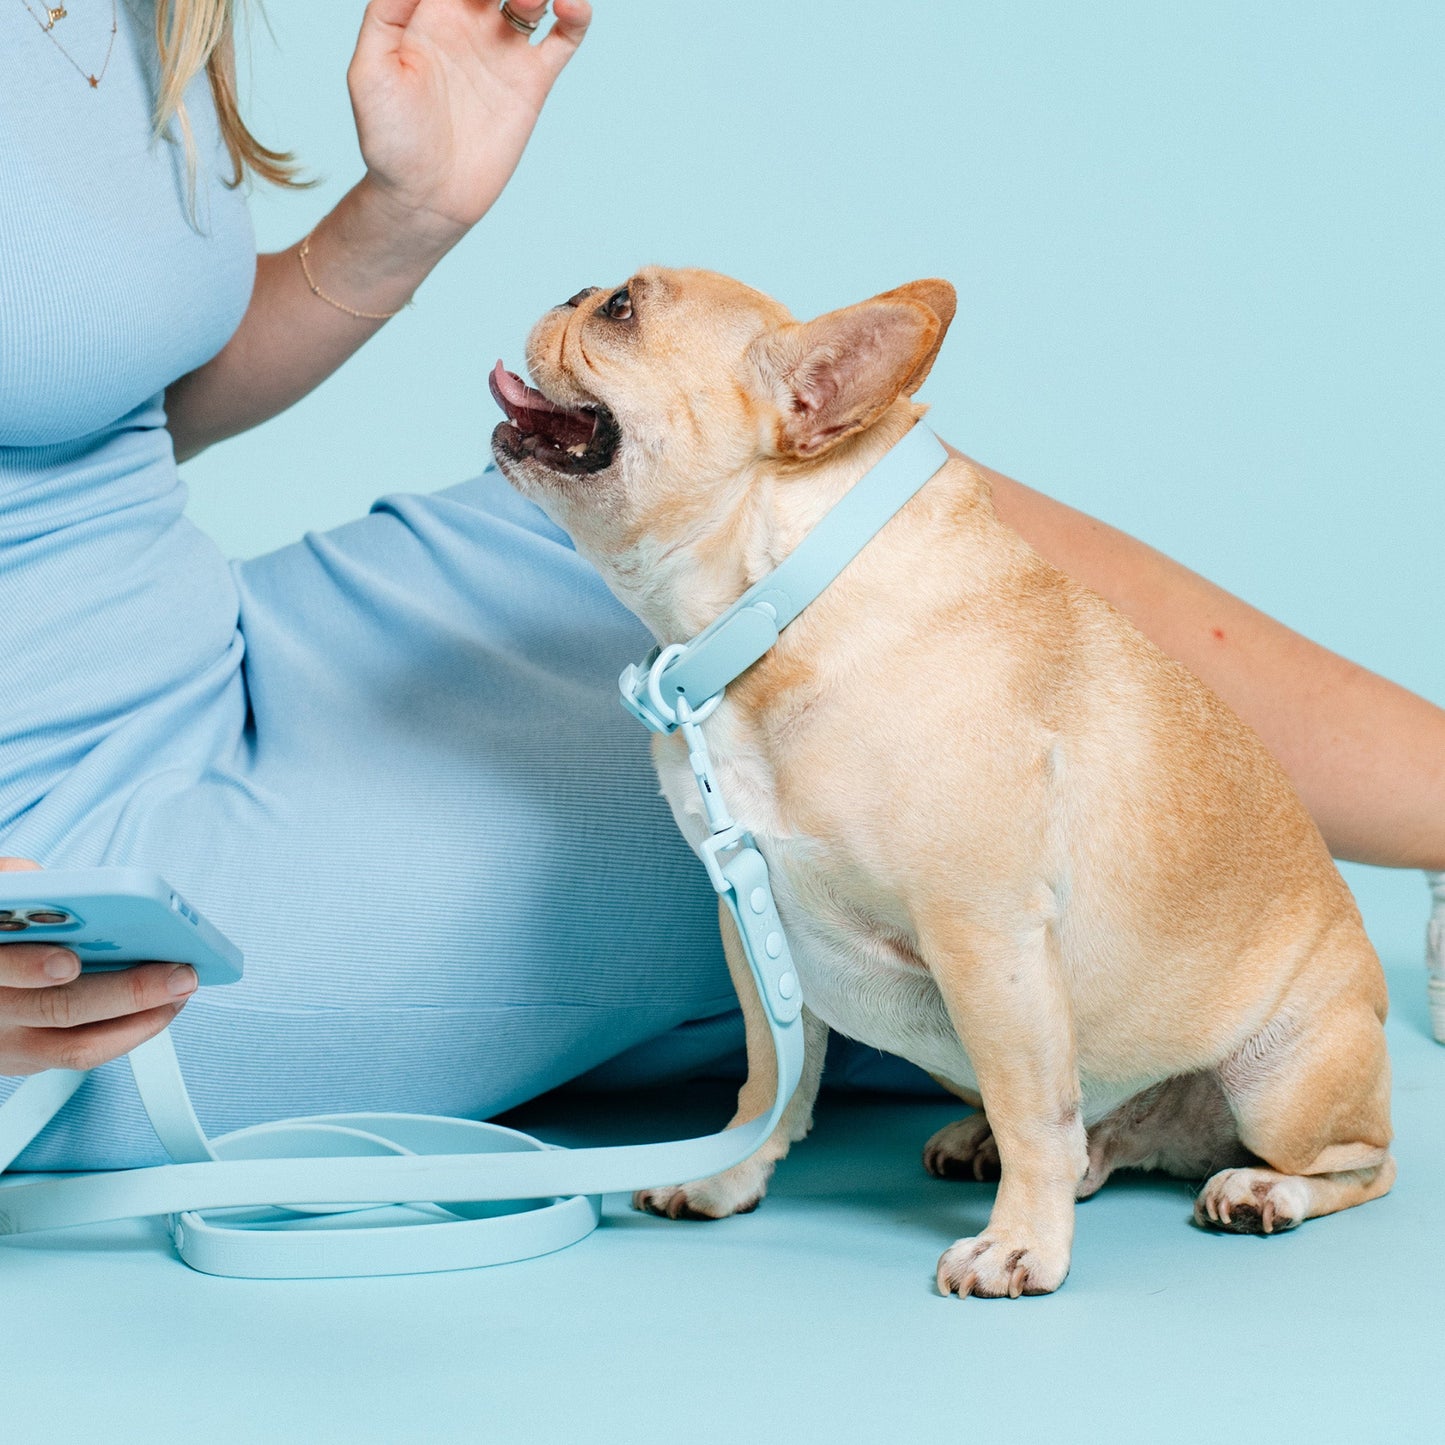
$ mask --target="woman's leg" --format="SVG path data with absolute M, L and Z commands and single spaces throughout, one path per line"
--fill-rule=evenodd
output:
M 211 1134 L 282 1116 L 367 1109 L 487 1117 L 626 1054 L 611 1079 L 676 1078 L 725 1058 L 743 1037 L 720 940 L 715 896 L 659 793 L 645 732 L 617 703 L 616 673 L 652 640 L 541 514 L 493 473 L 435 495 L 388 497 L 367 517 L 235 567 L 246 685 L 194 706 L 159 698 L 144 779 L 75 846 L 88 861 L 149 867 L 169 879 L 245 951 L 245 978 L 234 986 L 200 990 L 171 1028 L 200 1122 Z M 20 1161 L 24 1169 L 130 1167 L 164 1158 L 122 1060 L 99 1068 Z M 207 722 L 210 745 L 168 752 L 167 723 Z
M 1254 728 L 1290 775 L 1336 858 L 1385 866 L 1445 870 L 1445 711 L 1309 640 L 1129 535 L 981 466 L 993 483 L 997 513 L 1052 564 L 1112 602 L 1162 650 L 1188 667 Z

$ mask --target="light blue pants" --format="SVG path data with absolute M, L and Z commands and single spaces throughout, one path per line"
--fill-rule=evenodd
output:
M 240 732 L 202 767 L 152 771 L 112 825 L 101 862 L 146 864 L 171 879 L 246 951 L 245 981 L 199 992 L 171 1028 L 202 1124 L 213 1133 L 288 1114 L 389 1109 L 485 1117 L 603 1065 L 594 1082 L 617 1086 L 737 1068 L 742 1025 L 718 940 L 715 898 L 659 794 L 645 731 L 617 705 L 615 675 L 652 641 L 546 518 L 492 473 L 435 495 L 390 497 L 357 522 L 233 567 L 244 652 L 237 687 L 220 687 L 204 706 L 247 709 Z M 162 1158 L 121 1060 L 100 1069 L 19 1163 L 24 1168 L 130 1167 Z M 870 1081 L 907 1087 L 923 1076 L 883 1070 Z M 867 1059 L 852 1057 L 833 1072 L 867 1078 Z

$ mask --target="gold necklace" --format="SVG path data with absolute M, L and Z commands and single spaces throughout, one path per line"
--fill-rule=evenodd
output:
M 92 89 L 98 89 L 110 62 L 118 26 L 116 0 L 112 0 L 112 19 L 108 44 L 103 62 L 98 73 L 87 72 L 54 36 L 53 32 L 55 24 L 66 17 L 68 13 L 63 4 L 44 7 L 44 18 L 32 7 L 28 0 L 20 0 L 23 6 L 50 41 L 75 70 L 86 80 Z

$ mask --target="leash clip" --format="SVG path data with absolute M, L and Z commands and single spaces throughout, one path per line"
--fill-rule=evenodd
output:
M 663 674 L 688 650 L 686 644 L 676 643 L 653 649 L 641 663 L 627 666 L 618 680 L 623 707 L 656 734 L 670 735 L 681 730 L 710 833 L 696 848 L 715 892 L 724 897 L 734 891 L 734 885 L 726 876 L 718 855 L 733 848 L 753 846 L 751 837 L 731 817 L 712 776 L 712 762 L 700 724 L 711 716 L 721 702 L 725 691 L 721 689 L 695 709 L 680 692 L 670 702 L 663 692 Z
M 719 853 L 737 847 L 755 848 L 752 838 L 739 824 L 733 823 L 729 827 L 711 834 L 700 843 L 697 850 L 715 890 L 722 897 L 734 892 L 734 884 L 726 875 L 718 857 Z
M 690 706 L 679 691 L 674 702 L 669 702 L 662 692 L 663 673 L 688 651 L 688 644 L 674 643 L 651 651 L 641 664 L 629 664 L 618 679 L 623 707 L 652 731 L 666 736 L 684 724 L 684 715 L 681 709 L 687 709 L 686 717 L 693 722 L 701 722 L 711 715 L 722 701 L 723 688 L 695 708 Z

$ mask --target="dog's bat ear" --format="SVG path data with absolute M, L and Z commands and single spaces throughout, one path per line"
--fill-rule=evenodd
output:
M 938 332 L 931 349 L 919 364 L 903 388 L 903 394 L 911 396 L 923 385 L 932 367 L 956 313 L 957 297 L 954 285 L 940 278 L 929 278 L 912 282 L 882 294 L 878 300 L 900 298 L 913 301 L 926 307 L 932 311 L 940 323 Z
M 755 346 L 754 359 L 777 408 L 775 447 L 780 455 L 808 458 L 819 456 L 844 439 L 874 423 L 899 397 L 913 394 L 929 372 L 954 311 L 954 289 L 944 281 L 920 281 L 802 324 L 791 324 L 767 335 Z

